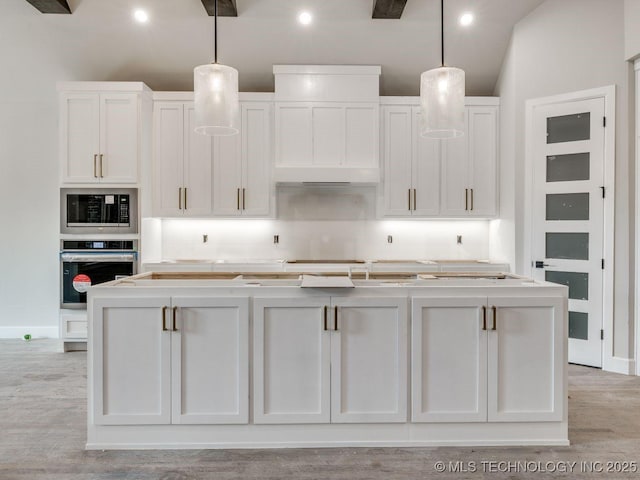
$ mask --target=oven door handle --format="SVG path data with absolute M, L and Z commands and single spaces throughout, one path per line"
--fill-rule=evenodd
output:
M 93 255 L 66 253 L 61 253 L 60 256 L 61 261 L 68 262 L 122 262 L 135 261 L 135 254 L 97 254 Z

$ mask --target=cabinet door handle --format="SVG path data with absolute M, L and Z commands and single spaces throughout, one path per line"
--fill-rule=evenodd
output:
M 245 189 L 246 188 L 242 188 L 242 210 L 246 210 L 245 190 Z
M 162 331 L 168 331 L 166 327 L 166 311 L 168 307 L 167 306 L 163 306 L 162 309 Z
M 472 187 L 470 190 L 471 195 L 470 210 L 473 211 L 474 209 L 474 190 Z
M 172 331 L 176 332 L 177 331 L 178 331 L 176 324 L 176 312 L 178 307 L 174 306 L 173 308 L 172 306 Z
M 482 312 L 483 317 L 482 330 L 487 330 L 487 308 L 486 306 L 482 306 Z
M 465 211 L 469 210 L 468 209 L 468 189 L 465 189 Z
M 179 196 L 178 194 L 179 200 L 179 210 L 182 210 L 182 187 L 179 187 Z
M 103 154 L 101 154 L 99 155 L 100 159 L 100 178 L 103 178 Z
M 328 308 L 325 304 L 324 309 L 323 319 L 324 327 L 324 331 L 327 331 L 328 329 L 327 319 L 328 313 Z
M 188 188 L 186 187 L 184 187 L 184 209 L 187 210 L 187 192 Z
M 240 210 L 240 188 L 237 188 L 237 210 Z
M 416 193 L 416 189 L 413 189 L 413 210 L 415 211 L 417 208 Z
M 412 210 L 411 203 L 411 189 L 408 189 L 408 210 L 410 211 Z
M 94 166 L 93 170 L 94 174 L 94 178 L 97 178 L 97 159 L 98 155 L 96 154 L 94 154 Z
M 334 330 L 337 331 L 338 331 L 338 306 L 334 306 Z
M 492 330 L 497 330 L 497 308 L 496 306 L 492 306 L 493 318 Z

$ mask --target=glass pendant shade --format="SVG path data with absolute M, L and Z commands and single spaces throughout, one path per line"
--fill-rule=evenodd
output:
M 454 138 L 464 135 L 465 127 L 465 72 L 459 68 L 447 67 L 439 67 L 425 72 L 421 74 L 420 90 L 422 117 L 420 128 L 420 135 L 424 137 L 437 138 Z
M 238 70 L 228 66 L 213 63 L 199 66 L 194 69 L 194 93 L 196 132 L 201 134 L 213 136 L 229 136 L 239 133 L 239 105 L 238 82 Z

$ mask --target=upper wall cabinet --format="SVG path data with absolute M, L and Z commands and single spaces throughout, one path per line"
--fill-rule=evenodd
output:
M 143 83 L 115 82 L 70 82 L 59 84 L 60 98 L 60 139 L 61 183 L 137 183 L 143 131 L 143 118 L 148 107 L 149 113 L 151 108 L 150 91 Z
M 379 181 L 379 67 L 315 66 L 274 66 L 275 82 L 275 180 L 281 182 L 356 182 L 375 183 Z
M 384 164 L 384 186 L 382 190 L 382 215 L 397 217 L 474 217 L 488 218 L 497 215 L 497 124 L 498 100 L 493 98 L 467 98 L 465 117 L 467 128 L 465 136 L 456 139 L 436 140 L 421 137 L 419 133 L 420 109 L 407 98 L 384 99 L 382 103 L 382 148 Z
M 419 132 L 420 108 L 411 106 L 384 106 L 383 111 L 383 126 L 384 190 L 383 216 L 437 216 L 439 212 L 440 173 L 440 143 L 436 140 L 420 137 Z
M 497 145 L 498 133 L 497 106 L 485 106 L 473 105 L 466 108 L 467 134 L 463 137 L 442 141 L 442 166 L 441 215 L 447 217 L 467 216 L 484 217 L 494 217 L 497 213 Z
M 195 133 L 195 116 L 193 102 L 166 101 L 154 103 L 154 186 L 153 190 L 154 216 L 202 216 L 211 214 L 211 175 L 212 137 Z
M 241 105 L 241 134 L 233 137 L 219 137 L 214 141 L 213 170 L 213 215 L 236 216 L 269 216 L 272 190 L 271 181 L 271 103 L 244 101 Z
M 194 133 L 195 119 L 194 106 L 190 94 L 158 92 L 154 103 L 153 202 L 153 216 L 168 217 L 254 216 L 266 216 L 270 214 L 272 188 L 271 179 L 271 101 L 241 101 L 241 134 L 230 136 L 212 137 Z

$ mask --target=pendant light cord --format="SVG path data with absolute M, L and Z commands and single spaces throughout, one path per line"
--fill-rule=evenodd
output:
M 441 66 L 443 67 L 445 66 L 444 61 L 444 0 L 441 0 Z
M 217 22 L 218 18 L 218 0 L 215 0 L 214 3 L 214 64 L 218 64 L 217 46 L 217 42 L 218 26 Z

